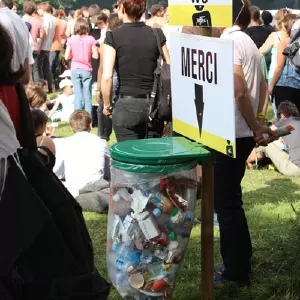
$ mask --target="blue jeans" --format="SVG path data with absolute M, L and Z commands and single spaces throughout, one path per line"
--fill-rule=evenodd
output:
M 83 109 L 92 114 L 92 72 L 85 70 L 77 69 L 71 71 L 71 77 L 73 85 L 74 93 L 74 110 Z

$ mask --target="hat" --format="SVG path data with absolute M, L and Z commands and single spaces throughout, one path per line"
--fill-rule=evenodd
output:
M 71 70 L 66 70 L 60 75 L 59 76 L 60 78 L 71 77 Z
M 163 9 L 162 5 L 158 4 L 154 4 L 156 5 L 152 5 L 150 11 L 151 15 L 154 16 L 160 11 Z
M 68 79 L 65 79 L 61 81 L 59 85 L 59 88 L 62 89 L 66 87 L 67 86 L 73 86 L 72 81 Z

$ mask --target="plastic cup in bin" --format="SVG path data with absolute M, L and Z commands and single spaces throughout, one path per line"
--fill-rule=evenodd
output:
M 112 174 L 111 193 L 109 209 L 107 247 L 107 264 L 109 276 L 118 293 L 125 299 L 171 299 L 177 275 L 186 250 L 193 223 L 197 191 L 196 172 L 197 159 L 210 154 L 198 144 L 191 142 L 184 138 L 168 138 L 163 139 L 136 140 L 116 144 L 111 148 L 112 164 Z

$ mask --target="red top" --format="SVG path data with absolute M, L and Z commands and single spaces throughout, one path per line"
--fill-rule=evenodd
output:
M 4 85 L 0 85 L 0 99 L 4 104 L 6 107 L 14 125 L 18 139 L 20 142 L 21 130 L 21 123 L 20 110 L 20 106 L 18 97 L 15 86 Z

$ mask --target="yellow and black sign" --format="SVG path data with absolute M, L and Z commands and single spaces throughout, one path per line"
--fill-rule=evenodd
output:
M 233 25 L 237 17 L 243 6 L 243 0 L 169 0 L 169 25 L 186 26 L 194 26 L 217 27 L 229 27 Z

